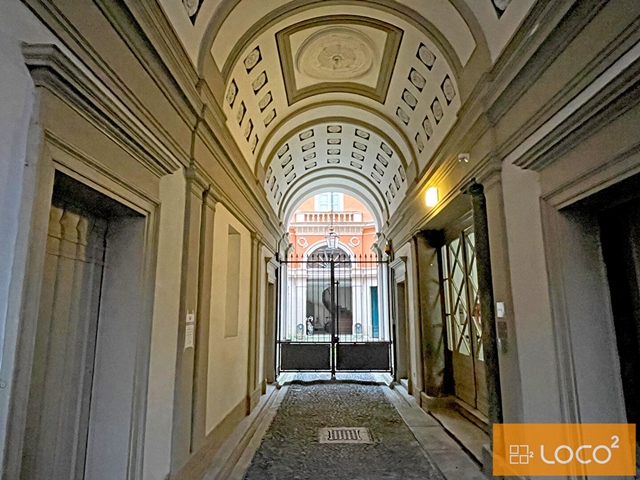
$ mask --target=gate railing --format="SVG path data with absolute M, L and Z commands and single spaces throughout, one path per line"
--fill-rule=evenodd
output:
M 387 286 L 381 280 L 387 278 L 383 273 L 389 265 L 372 255 L 353 257 L 339 250 L 302 257 L 291 257 L 283 263 L 286 282 L 281 300 L 278 343 L 279 371 L 295 370 L 368 371 L 391 371 L 391 332 L 389 327 Z

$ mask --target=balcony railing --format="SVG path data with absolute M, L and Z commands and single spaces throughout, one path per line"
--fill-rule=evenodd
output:
M 321 224 L 328 224 L 332 222 L 335 224 L 354 223 L 362 223 L 363 221 L 362 212 L 349 212 L 345 211 L 341 212 L 319 212 L 316 211 L 312 212 L 296 212 L 294 223 Z

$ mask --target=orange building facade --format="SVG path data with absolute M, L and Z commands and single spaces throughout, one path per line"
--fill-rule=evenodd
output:
M 348 195 L 336 193 L 327 193 L 314 196 L 304 201 L 295 212 L 290 220 L 289 227 L 290 241 L 293 246 L 291 253 L 292 258 L 303 258 L 326 245 L 326 236 L 330 227 L 333 226 L 339 238 L 339 248 L 357 258 L 362 257 L 368 257 L 375 254 L 372 250 L 372 246 L 375 241 L 375 235 L 377 230 L 373 216 L 362 202 Z M 334 207 L 332 213 L 331 202 Z M 326 202 L 330 197 L 332 201 Z

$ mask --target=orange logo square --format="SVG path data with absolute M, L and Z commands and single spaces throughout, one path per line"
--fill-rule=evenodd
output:
M 494 424 L 493 429 L 493 476 L 510 476 L 514 475 L 535 476 L 634 476 L 636 472 L 636 426 L 632 424 Z

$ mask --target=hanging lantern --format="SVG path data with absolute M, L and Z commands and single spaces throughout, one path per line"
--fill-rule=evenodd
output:
M 327 248 L 331 250 L 334 250 L 338 248 L 339 237 L 332 226 L 331 226 L 328 231 L 325 237 L 326 240 Z

